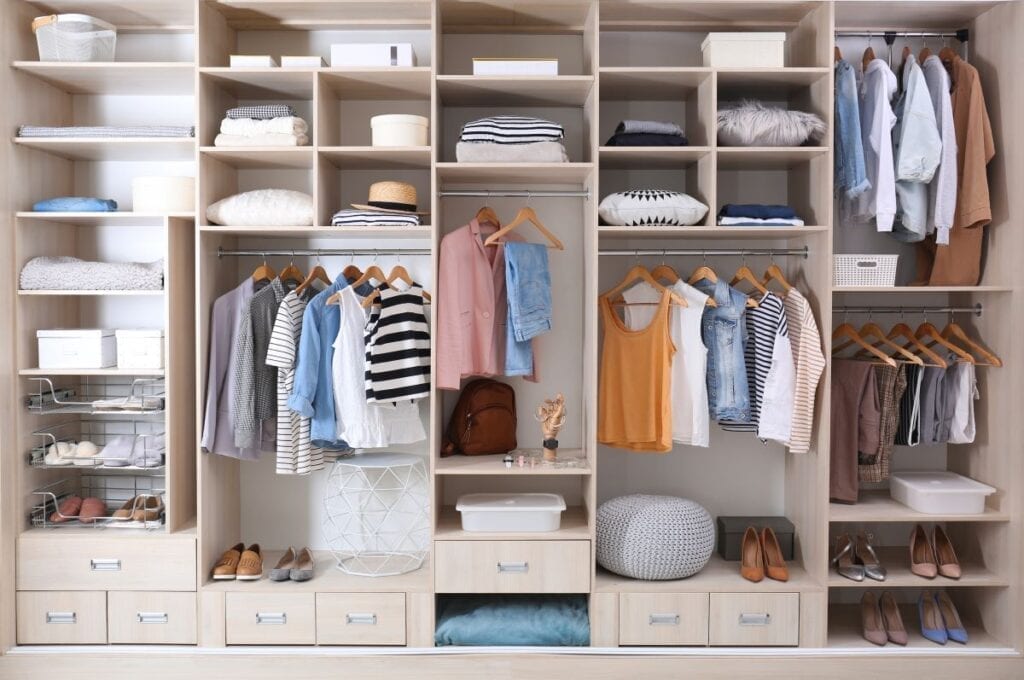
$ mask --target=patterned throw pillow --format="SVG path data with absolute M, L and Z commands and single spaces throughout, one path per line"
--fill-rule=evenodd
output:
M 637 189 L 608 195 L 599 204 L 599 215 L 608 225 L 619 226 L 684 226 L 698 224 L 708 212 L 708 206 L 684 193 L 665 190 Z

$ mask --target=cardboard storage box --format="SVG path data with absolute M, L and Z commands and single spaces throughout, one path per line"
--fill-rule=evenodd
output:
M 748 526 L 754 526 L 759 532 L 762 527 L 770 527 L 775 531 L 784 558 L 788 561 L 794 559 L 794 541 L 795 527 L 787 518 L 779 516 L 718 516 L 717 521 L 717 551 L 723 559 L 731 561 L 739 561 L 741 557 L 741 545 L 744 532 Z

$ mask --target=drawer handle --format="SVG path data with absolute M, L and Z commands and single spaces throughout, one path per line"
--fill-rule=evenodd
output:
M 525 561 L 521 562 L 497 562 L 497 569 L 498 573 L 528 573 L 529 569 L 528 562 Z
M 345 619 L 347 625 L 377 625 L 378 621 L 377 615 L 373 613 L 347 613 Z
M 680 614 L 657 614 L 653 613 L 649 615 L 649 625 L 680 625 Z
M 261 625 L 265 624 L 270 625 L 283 625 L 287 623 L 287 617 L 285 612 L 270 613 L 256 612 L 256 620 L 257 624 Z
M 46 612 L 46 624 L 77 624 L 77 616 L 76 612 Z
M 169 615 L 165 612 L 137 612 L 137 619 L 139 624 L 167 624 L 169 621 Z
M 90 559 L 90 566 L 92 571 L 121 571 L 121 559 Z
M 771 624 L 770 613 L 765 612 L 763 613 L 741 613 L 739 616 L 739 625 L 744 626 L 765 626 Z

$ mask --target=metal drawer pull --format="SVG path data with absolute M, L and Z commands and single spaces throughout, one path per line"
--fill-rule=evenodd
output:
M 256 624 L 283 625 L 287 623 L 287 618 L 286 613 L 282 612 L 274 613 L 268 613 L 256 612 Z
M 764 613 L 741 613 L 739 616 L 739 625 L 744 626 L 762 626 L 771 625 L 770 614 L 766 612 Z
M 497 562 L 497 569 L 498 573 L 527 573 L 529 570 L 528 562 Z
M 46 624 L 77 624 L 77 616 L 76 612 L 46 612 Z
M 680 625 L 680 614 L 649 614 L 649 625 Z
M 169 615 L 165 612 L 137 612 L 137 619 L 139 624 L 167 624 L 169 620 Z
M 92 571 L 121 571 L 121 559 L 90 559 L 90 566 Z
M 378 621 L 377 615 L 372 613 L 348 613 L 345 618 L 346 624 L 353 625 L 377 625 Z

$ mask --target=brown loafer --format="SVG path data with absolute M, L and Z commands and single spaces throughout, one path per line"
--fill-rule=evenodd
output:
M 764 577 L 764 559 L 762 546 L 755 528 L 751 526 L 746 529 L 741 544 L 741 561 L 740 572 L 742 577 L 753 582 L 760 582 Z
M 89 524 L 94 523 L 97 519 L 106 517 L 107 513 L 106 505 L 101 499 L 93 497 L 88 497 L 82 501 L 79 517 L 80 522 Z
M 212 580 L 235 580 L 237 568 L 244 548 L 244 544 L 239 543 L 234 546 L 223 553 L 221 557 L 212 570 Z
M 765 563 L 765 572 L 769 579 L 783 582 L 788 581 L 788 568 L 784 559 L 782 553 L 776 534 L 770 527 L 764 527 L 761 532 L 760 537 Z
M 241 556 L 236 573 L 237 580 L 255 581 L 262 579 L 263 566 L 263 562 L 259 544 L 253 544 L 241 554 Z

